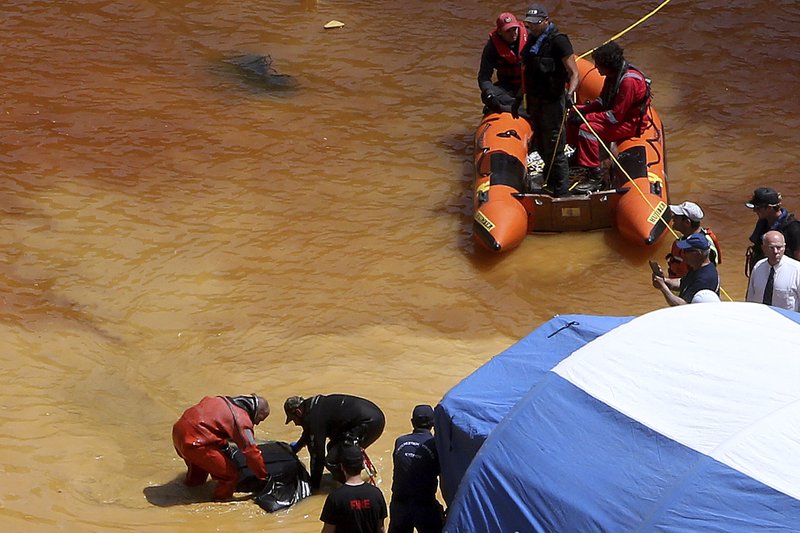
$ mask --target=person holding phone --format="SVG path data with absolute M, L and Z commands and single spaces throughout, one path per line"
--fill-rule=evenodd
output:
M 660 290 L 666 301 L 671 306 L 682 305 L 693 302 L 694 297 L 700 290 L 709 290 L 719 295 L 720 281 L 716 265 L 709 259 L 710 247 L 708 239 L 702 234 L 697 233 L 691 235 L 685 239 L 678 241 L 677 246 L 682 250 L 684 259 L 689 268 L 689 272 L 682 278 L 665 278 L 662 270 L 659 265 L 651 261 L 653 287 Z M 677 295 L 672 291 L 678 291 Z

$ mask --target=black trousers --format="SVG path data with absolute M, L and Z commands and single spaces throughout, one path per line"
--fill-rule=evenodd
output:
M 414 500 L 398 501 L 393 498 L 390 505 L 388 533 L 412 533 L 414 528 L 420 533 L 441 533 L 444 526 L 444 513 L 441 504 L 437 501 L 418 501 Z
M 568 161 L 564 151 L 566 143 L 566 130 L 564 122 L 565 112 L 565 98 L 563 94 L 558 100 L 547 100 L 527 97 L 527 108 L 534 133 L 534 147 L 544 161 L 544 168 L 545 184 L 553 191 L 555 196 L 562 196 L 567 193 L 569 184 L 569 170 Z

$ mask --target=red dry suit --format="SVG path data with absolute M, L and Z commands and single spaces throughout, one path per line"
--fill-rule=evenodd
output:
M 649 124 L 650 118 L 647 112 L 650 101 L 649 87 L 644 75 L 633 67 L 625 63 L 620 74 L 616 79 L 610 76 L 606 76 L 601 96 L 592 102 L 575 106 L 584 116 L 594 131 L 605 143 L 616 142 L 639 135 Z M 576 148 L 578 165 L 595 169 L 600 166 L 600 145 L 596 137 L 582 121 L 579 125 L 568 123 L 567 134 L 567 142 Z
M 214 498 L 220 500 L 228 499 L 233 495 L 238 478 L 238 467 L 222 449 L 227 447 L 228 441 L 233 440 L 245 456 L 248 467 L 262 480 L 266 477 L 267 471 L 260 451 L 256 445 L 253 435 L 253 423 L 247 412 L 224 397 L 205 397 L 196 405 L 186 410 L 178 421 L 174 424 L 172 433 L 173 443 L 178 454 L 186 463 L 188 468 L 185 483 L 190 486 L 200 485 L 206 481 L 208 475 L 219 482 L 214 492 Z

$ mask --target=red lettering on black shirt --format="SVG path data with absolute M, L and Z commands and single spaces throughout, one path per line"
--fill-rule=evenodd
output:
M 350 500 L 350 508 L 356 510 L 363 510 L 372 508 L 371 507 L 369 499 L 358 499 L 354 500 Z

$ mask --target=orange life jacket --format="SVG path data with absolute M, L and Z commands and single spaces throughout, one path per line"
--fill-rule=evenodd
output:
M 668 277 L 673 278 L 682 278 L 689 272 L 689 268 L 683 259 L 683 251 L 677 245 L 679 239 L 674 241 L 670 252 L 666 257 L 668 268 Z M 710 247 L 709 259 L 718 266 L 722 261 L 721 249 L 716 234 L 709 228 L 700 228 L 700 232 L 704 234 L 709 241 Z
M 528 32 L 523 23 L 519 23 L 519 37 L 513 50 L 502 38 L 497 30 L 492 31 L 489 36 L 502 61 L 496 67 L 498 81 L 504 84 L 509 84 L 519 88 L 522 82 L 522 52 L 527 42 Z

